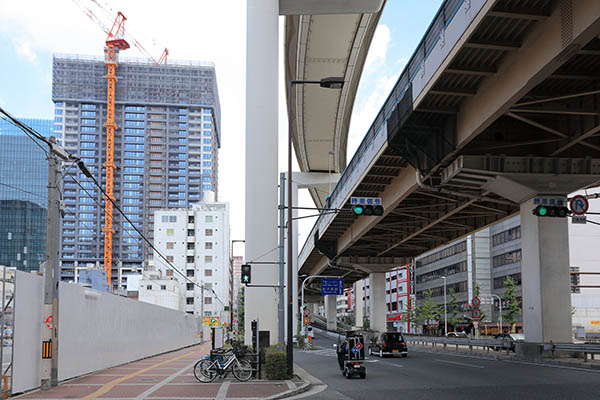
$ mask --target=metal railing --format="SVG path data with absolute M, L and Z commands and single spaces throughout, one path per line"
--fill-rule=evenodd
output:
M 423 71 L 426 60 L 440 40 L 445 41 L 445 31 L 456 15 L 463 4 L 465 4 L 465 9 L 472 7 L 471 1 L 459 0 L 445 0 L 435 16 L 422 39 L 404 69 L 394 87 L 381 108 L 355 153 L 343 172 L 339 180 L 330 195 L 330 208 L 341 208 L 344 204 L 339 204 L 349 196 L 351 178 L 353 173 L 359 166 L 365 154 L 373 144 L 377 135 L 384 131 L 384 125 L 396 106 L 406 93 L 419 71 Z M 313 239 L 316 229 L 323 228 L 335 217 L 331 214 L 319 216 L 312 229 L 300 253 L 298 265 L 302 265 L 312 250 Z M 413 97 L 419 95 L 415 93 Z
M 409 343 L 425 346 L 429 344 L 434 348 L 440 346 L 446 349 L 450 346 L 454 346 L 457 351 L 460 346 L 467 346 L 471 352 L 473 349 L 482 348 L 489 352 L 490 349 L 505 350 L 508 352 L 513 349 L 514 342 L 505 341 L 501 339 L 486 338 L 482 339 L 433 337 L 423 336 L 411 336 L 405 335 L 405 340 Z M 587 362 L 589 356 L 593 361 L 595 354 L 600 354 L 600 344 L 586 344 L 558 343 L 548 342 L 539 345 L 546 351 L 551 351 L 553 360 L 556 352 L 577 353 L 582 354 L 583 361 Z

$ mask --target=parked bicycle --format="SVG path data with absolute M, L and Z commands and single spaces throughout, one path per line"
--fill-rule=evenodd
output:
M 231 370 L 236 379 L 243 382 L 249 380 L 252 376 L 253 370 L 251 364 L 243 358 L 246 352 L 246 346 L 241 345 L 233 341 L 231 349 L 224 349 L 212 350 L 210 355 L 205 357 L 197 362 L 194 366 L 194 375 L 199 382 L 205 383 L 212 382 L 218 376 L 225 378 Z

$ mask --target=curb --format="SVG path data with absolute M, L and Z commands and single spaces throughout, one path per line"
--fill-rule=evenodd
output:
M 294 363 L 294 371 L 305 383 L 299 387 L 287 391 L 270 397 L 266 398 L 268 400 L 281 399 L 294 396 L 308 391 L 314 386 L 318 386 L 323 383 L 323 382 L 311 375 L 299 366 L 298 364 Z
M 281 399 L 294 396 L 305 392 L 309 390 L 311 386 L 311 382 L 304 382 L 304 384 L 294 389 L 288 389 L 290 390 L 268 397 L 264 399 L 266 400 L 270 400 Z

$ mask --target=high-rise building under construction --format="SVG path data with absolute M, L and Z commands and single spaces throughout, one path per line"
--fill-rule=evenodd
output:
M 220 145 L 220 108 L 214 64 L 209 63 L 169 61 L 169 65 L 156 65 L 150 62 L 126 58 L 119 61 L 116 73 L 115 118 L 114 158 L 116 166 L 114 174 L 114 192 L 115 202 L 139 230 L 152 242 L 154 225 L 154 212 L 160 209 L 185 207 L 203 200 L 206 192 L 217 192 L 218 152 Z M 100 184 L 105 188 L 106 134 L 105 124 L 107 109 L 106 67 L 102 58 L 73 55 L 55 55 L 53 59 L 53 83 L 52 98 L 55 104 L 55 132 L 61 132 L 65 149 L 79 156 Z M 65 212 L 62 229 L 61 259 L 63 281 L 74 278 L 75 267 L 102 266 L 104 257 L 104 199 L 92 180 L 79 173 L 76 166 L 67 170 L 63 183 Z M 128 271 L 138 271 L 152 252 L 131 224 L 115 209 L 113 213 L 113 284 Z

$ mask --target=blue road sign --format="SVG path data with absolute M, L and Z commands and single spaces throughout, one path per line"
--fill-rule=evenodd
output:
M 356 346 L 352 348 L 352 352 L 355 354 L 356 354 L 360 351 Z
M 338 279 L 324 278 L 321 282 L 321 295 L 343 295 L 343 279 Z

